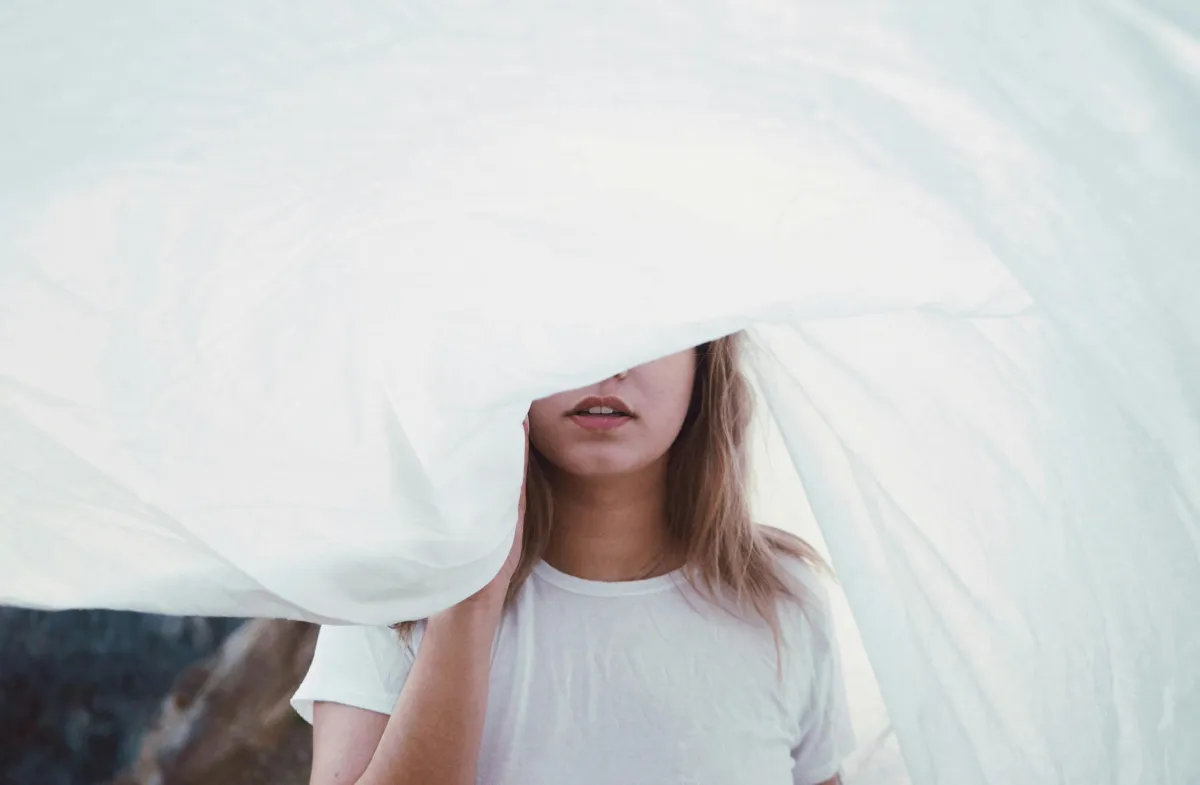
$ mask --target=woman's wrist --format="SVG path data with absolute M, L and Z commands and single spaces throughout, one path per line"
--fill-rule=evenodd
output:
M 469 599 L 430 617 L 426 622 L 421 651 L 431 648 L 436 649 L 439 644 L 429 645 L 435 641 L 442 641 L 464 654 L 473 650 L 485 659 L 492 647 L 500 622 L 503 605 L 494 601 Z
M 502 610 L 508 592 L 511 576 L 501 573 L 477 592 L 464 600 L 462 604 L 470 604 L 474 606 L 482 606 L 495 610 Z
M 505 594 L 489 586 L 451 607 L 429 618 L 431 623 L 440 618 L 464 619 L 469 623 L 497 623 L 503 611 Z

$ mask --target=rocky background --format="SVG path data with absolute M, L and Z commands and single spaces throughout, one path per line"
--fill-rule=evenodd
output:
M 0 607 L 0 785 L 103 785 L 124 772 L 122 783 L 139 783 L 156 776 L 165 785 L 215 773 L 212 782 L 229 782 L 236 769 L 260 768 L 250 781 L 269 782 L 278 778 L 260 779 L 262 765 L 287 768 L 289 780 L 307 766 L 309 735 L 302 721 L 282 709 L 311 658 L 312 627 L 292 622 L 243 622 L 235 619 L 184 618 L 101 611 L 42 612 Z M 231 726 L 221 713 L 239 715 L 240 724 Z M 223 725 L 229 732 L 213 732 Z

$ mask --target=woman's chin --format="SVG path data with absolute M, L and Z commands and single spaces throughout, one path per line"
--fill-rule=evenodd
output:
M 657 462 L 656 459 L 631 453 L 627 447 L 610 443 L 609 445 L 589 445 L 585 448 L 580 448 L 561 462 L 561 468 L 565 473 L 582 480 L 603 480 L 638 474 L 648 469 Z

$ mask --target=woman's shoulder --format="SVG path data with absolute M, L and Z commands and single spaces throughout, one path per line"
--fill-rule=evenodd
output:
M 316 645 L 307 673 L 292 699 L 294 709 L 308 721 L 312 722 L 314 704 L 322 701 L 339 703 L 389 715 L 414 660 L 411 650 L 406 647 L 398 631 L 386 626 L 322 625 L 319 630 Z
M 362 666 L 368 664 L 383 671 L 393 671 L 406 665 L 412 658 L 412 651 L 418 644 L 425 625 L 421 622 L 416 622 L 408 634 L 402 634 L 400 630 L 389 626 L 344 625 L 322 625 L 318 634 L 315 657 Z
M 819 603 L 827 600 L 829 582 L 833 581 L 833 573 L 820 553 L 810 544 L 798 536 L 786 531 L 761 524 L 759 529 L 766 543 L 772 567 L 777 570 L 781 578 L 795 589 L 799 595 L 812 594 Z
M 780 598 L 780 622 L 787 626 L 807 628 L 826 640 L 832 633 L 831 589 L 836 582 L 832 572 L 822 559 L 814 553 L 813 557 L 787 552 L 776 552 L 773 557 L 775 567 L 788 589 Z

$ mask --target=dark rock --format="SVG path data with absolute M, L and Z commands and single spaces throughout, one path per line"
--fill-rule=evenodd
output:
M 182 668 L 213 653 L 242 620 L 172 617 L 109 611 L 46 612 L 0 607 L 0 782 L 4 785 L 90 785 L 105 782 L 136 756 L 140 738 L 160 706 L 162 698 Z
M 161 703 L 161 709 L 142 741 L 137 759 L 113 785 L 303 785 L 307 784 L 311 763 L 312 741 L 310 727 L 291 710 L 290 699 L 309 668 L 318 632 L 316 626 L 294 621 L 251 620 L 230 635 L 216 653 L 182 671 Z

